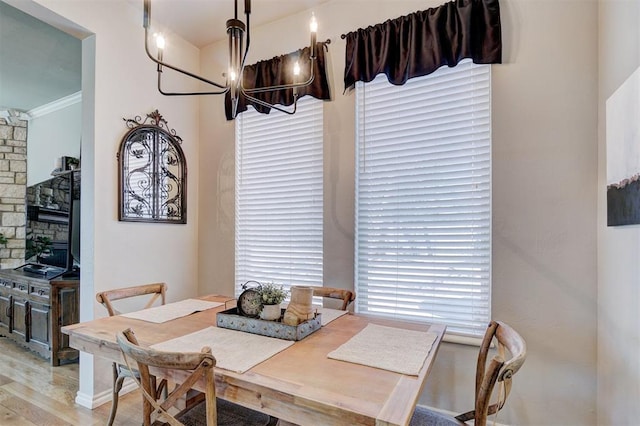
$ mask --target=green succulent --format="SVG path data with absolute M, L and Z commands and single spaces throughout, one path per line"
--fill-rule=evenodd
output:
M 268 283 L 262 284 L 257 289 L 260 295 L 261 301 L 263 305 L 274 305 L 283 302 L 286 298 L 288 294 L 287 289 L 286 291 L 282 285 L 277 285 L 273 283 Z
M 28 238 L 26 240 L 26 259 L 30 259 L 34 256 L 40 256 L 43 254 L 50 254 L 53 243 L 52 245 L 52 241 L 49 237 L 39 236 Z

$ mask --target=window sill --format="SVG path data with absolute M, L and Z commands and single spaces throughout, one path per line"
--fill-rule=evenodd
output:
M 448 333 L 445 333 L 445 336 L 443 337 L 443 341 L 449 343 L 460 344 L 464 345 L 480 347 L 483 339 L 479 337 L 474 337 L 457 335 Z

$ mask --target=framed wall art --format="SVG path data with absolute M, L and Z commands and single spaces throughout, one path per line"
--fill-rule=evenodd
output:
M 185 157 L 181 146 L 182 140 L 173 129 L 169 128 L 167 122 L 156 109 L 143 119 L 139 115 L 132 119 L 124 119 L 129 130 L 122 139 L 117 156 L 119 171 L 119 221 L 154 222 L 186 224 L 186 200 L 187 166 Z
M 610 96 L 606 103 L 606 142 L 607 164 L 607 226 L 614 226 L 640 224 L 640 67 Z

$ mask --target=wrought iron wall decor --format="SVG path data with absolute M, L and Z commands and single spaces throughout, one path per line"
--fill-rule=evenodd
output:
M 119 177 L 119 221 L 156 222 L 186 224 L 186 197 L 187 167 L 185 157 L 181 147 L 182 140 L 173 129 L 169 128 L 167 122 L 157 110 L 147 114 L 144 120 L 138 115 L 133 119 L 124 119 L 129 130 L 122 139 L 118 153 Z

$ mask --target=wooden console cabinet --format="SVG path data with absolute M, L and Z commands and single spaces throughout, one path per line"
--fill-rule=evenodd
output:
M 4 336 L 35 352 L 45 358 L 50 359 L 53 366 L 59 366 L 61 361 L 70 361 L 77 360 L 79 355 L 77 350 L 69 347 L 68 336 L 61 333 L 61 327 L 79 322 L 79 280 L 60 277 L 50 279 L 45 275 L 38 274 L 16 270 L 0 270 L 0 335 Z

